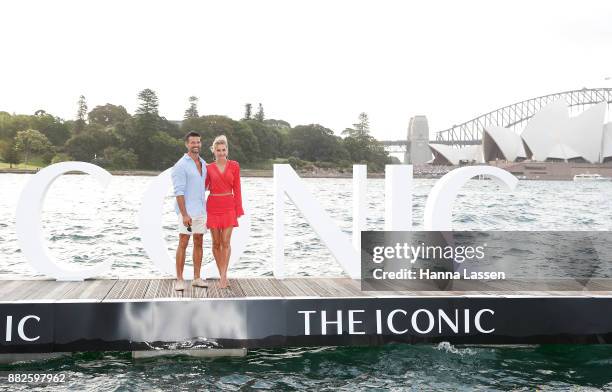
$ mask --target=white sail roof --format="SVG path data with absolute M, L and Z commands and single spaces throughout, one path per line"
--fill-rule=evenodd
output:
M 456 148 L 449 145 L 430 143 L 430 147 L 434 156 L 434 162 L 443 162 L 454 165 L 459 165 L 461 161 L 483 163 L 482 152 L 482 145 L 475 145 Z
M 603 135 L 603 124 L 606 108 L 606 102 L 594 105 L 576 117 L 570 118 L 568 106 L 564 100 L 559 100 L 550 104 L 534 115 L 520 136 L 532 152 L 532 159 L 538 161 L 544 161 L 549 158 L 562 159 L 582 158 L 592 163 L 599 162 Z
M 602 160 L 602 161 L 606 158 L 612 158 L 612 122 L 608 122 L 610 123 L 605 124 L 603 134 Z
M 484 128 L 483 143 L 483 152 L 485 161 L 495 160 L 497 158 L 503 159 L 509 161 L 514 161 L 519 157 L 523 158 L 527 157 L 521 137 L 516 133 L 510 129 L 497 126 L 492 126 Z

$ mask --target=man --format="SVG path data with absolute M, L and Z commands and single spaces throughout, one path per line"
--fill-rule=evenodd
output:
M 186 286 L 183 277 L 186 251 L 190 236 L 193 236 L 193 251 L 194 279 L 191 286 L 207 287 L 206 283 L 200 276 L 203 252 L 203 236 L 206 230 L 205 188 L 206 168 L 206 162 L 200 157 L 201 139 L 199 134 L 195 132 L 190 132 L 185 135 L 184 139 L 187 152 L 172 168 L 172 180 L 176 199 L 175 210 L 178 216 L 179 232 L 179 245 L 176 251 L 176 269 L 177 279 L 174 286 L 175 290 L 180 291 L 185 290 Z

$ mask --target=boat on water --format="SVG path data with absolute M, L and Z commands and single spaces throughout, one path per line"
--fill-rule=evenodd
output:
M 612 181 L 612 178 L 608 177 L 604 177 L 599 174 L 595 174 L 585 173 L 583 174 L 578 174 L 573 177 L 574 182 L 575 181 Z

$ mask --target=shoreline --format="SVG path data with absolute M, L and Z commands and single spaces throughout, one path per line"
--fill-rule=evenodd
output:
M 510 163 L 504 162 L 490 162 L 488 165 L 506 170 L 521 180 L 566 181 L 573 181 L 575 175 L 587 173 L 600 175 L 607 178 L 612 178 L 612 163 L 602 164 L 555 162 L 543 162 L 523 161 Z M 315 167 L 308 170 L 295 170 L 301 178 L 352 178 L 352 169 L 331 169 Z M 413 178 L 418 179 L 438 179 L 447 173 L 461 166 L 438 166 L 418 165 L 414 167 Z M 108 170 L 114 176 L 158 176 L 162 171 L 148 170 Z M 241 168 L 241 177 L 273 178 L 273 169 L 253 169 Z M 1 168 L 0 174 L 35 174 L 39 169 Z M 367 172 L 367 178 L 382 179 L 386 176 L 384 172 Z
M 341 172 L 333 170 L 301 171 L 295 170 L 301 178 L 352 178 L 352 172 Z M 108 170 L 113 176 L 158 176 L 162 171 L 132 170 Z M 241 177 L 273 178 L 273 169 L 241 169 Z M 30 169 L 14 169 L 0 169 L 0 174 L 35 174 L 40 170 Z M 367 174 L 367 178 L 385 178 L 385 172 L 375 172 Z M 436 179 L 442 176 L 414 174 L 414 178 L 427 178 Z M 84 174 L 82 173 L 74 172 L 69 174 Z

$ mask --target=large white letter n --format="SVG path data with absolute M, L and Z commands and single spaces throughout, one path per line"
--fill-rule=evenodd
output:
M 277 278 L 284 278 L 285 273 L 284 266 L 284 195 L 286 194 L 301 212 L 323 242 L 348 275 L 355 280 L 360 278 L 360 255 L 353 247 L 350 238 L 339 229 L 317 201 L 311 194 L 290 165 L 286 164 L 275 164 L 273 172 L 274 220 L 273 274 Z

